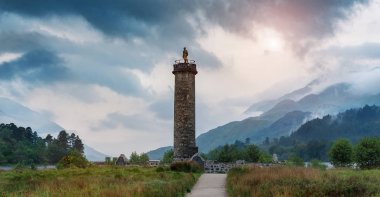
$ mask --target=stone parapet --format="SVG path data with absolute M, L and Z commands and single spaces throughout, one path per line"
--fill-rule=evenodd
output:
M 192 63 L 177 63 L 173 65 L 173 69 L 172 73 L 174 74 L 178 72 L 189 72 L 195 75 L 198 73 L 196 68 L 196 64 Z

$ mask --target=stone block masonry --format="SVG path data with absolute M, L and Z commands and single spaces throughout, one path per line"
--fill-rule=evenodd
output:
M 172 72 L 175 76 L 175 84 L 174 107 L 174 155 L 173 157 L 175 161 L 188 159 L 198 152 L 195 141 L 195 76 L 197 73 L 196 64 L 192 63 L 178 63 L 173 65 L 173 72 Z

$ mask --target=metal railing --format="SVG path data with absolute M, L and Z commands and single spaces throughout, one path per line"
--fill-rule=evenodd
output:
M 175 60 L 175 62 L 176 64 L 181 63 L 185 63 L 184 60 Z M 188 60 L 188 63 L 193 64 L 195 63 L 195 60 Z

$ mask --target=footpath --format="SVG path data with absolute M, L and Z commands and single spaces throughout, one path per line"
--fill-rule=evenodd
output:
M 227 194 L 225 188 L 227 175 L 225 174 L 203 174 L 195 185 L 192 190 L 191 193 L 187 194 L 186 197 L 227 197 Z

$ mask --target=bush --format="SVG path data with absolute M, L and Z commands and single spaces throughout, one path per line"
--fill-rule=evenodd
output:
M 304 160 L 300 157 L 295 155 L 291 155 L 293 156 L 290 156 L 286 164 L 290 166 L 303 166 L 301 167 L 305 166 Z
M 172 163 L 173 159 L 174 152 L 173 149 L 169 149 L 171 150 L 166 151 L 164 154 L 163 158 L 162 163 L 167 164 L 168 164 Z
M 61 169 L 62 168 L 69 168 L 73 167 L 84 168 L 88 167 L 89 163 L 85 157 L 80 153 L 77 151 L 70 151 L 68 155 L 64 156 L 59 162 L 57 165 L 57 168 Z
M 314 160 L 311 160 L 311 167 L 314 168 L 324 170 L 328 167 L 327 166 L 321 163 L 322 162 L 316 159 L 312 159 Z
M 330 162 L 335 166 L 340 167 L 346 167 L 351 165 L 353 161 L 353 149 L 351 144 L 348 140 L 344 139 L 340 139 L 336 141 L 335 141 L 330 150 L 328 155 L 329 155 Z
M 175 162 L 170 165 L 170 169 L 173 171 L 182 172 L 190 172 L 199 173 L 203 171 L 203 168 L 198 164 L 194 162 L 190 161 L 185 161 L 183 162 Z
M 364 138 L 356 145 L 355 150 L 355 158 L 356 162 L 360 168 L 373 168 L 380 167 L 380 138 L 374 137 L 367 137 L 369 138 Z
M 263 151 L 262 152 L 261 150 L 260 155 L 258 162 L 263 163 L 270 163 L 274 162 L 272 160 L 272 156 L 267 153 Z

